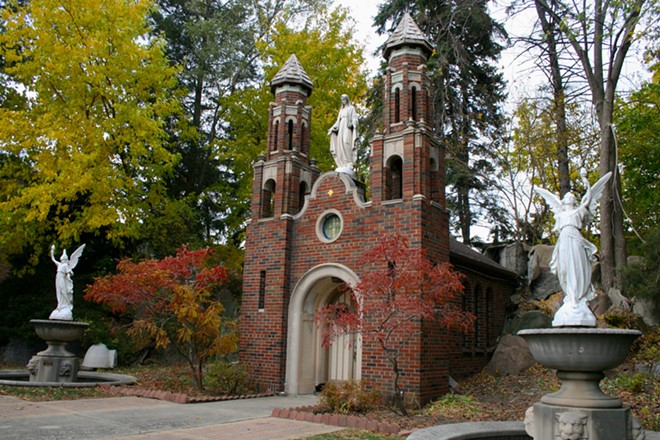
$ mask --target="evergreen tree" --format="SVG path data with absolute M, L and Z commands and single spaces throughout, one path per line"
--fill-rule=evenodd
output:
M 501 42 L 507 37 L 503 27 L 494 21 L 488 12 L 486 0 L 388 0 L 381 5 L 375 20 L 379 33 L 390 32 L 405 12 L 409 12 L 433 42 L 436 52 L 429 62 L 429 71 L 433 76 L 435 92 L 433 99 L 435 115 L 435 129 L 448 154 L 448 184 L 454 187 L 448 198 L 453 216 L 458 218 L 456 225 L 465 243 L 471 243 L 470 227 L 486 212 L 496 210 L 488 194 L 492 184 L 493 167 L 492 152 L 498 149 L 503 137 L 502 129 L 505 121 L 500 107 L 506 97 L 503 92 L 504 80 L 494 64 L 503 50 Z

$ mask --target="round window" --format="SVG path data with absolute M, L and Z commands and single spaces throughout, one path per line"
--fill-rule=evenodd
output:
M 335 241 L 340 235 L 342 231 L 342 219 L 339 213 L 333 210 L 334 211 L 327 212 L 322 215 L 317 222 L 317 234 L 320 240 L 327 243 Z
M 341 220 L 336 214 L 332 214 L 327 216 L 323 222 L 322 230 L 325 238 L 329 240 L 333 240 L 337 238 L 341 231 Z

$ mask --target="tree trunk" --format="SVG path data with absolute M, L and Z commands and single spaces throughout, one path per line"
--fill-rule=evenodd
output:
M 391 364 L 392 363 L 394 375 L 393 389 L 394 395 L 394 403 L 401 413 L 403 415 L 407 417 L 409 416 L 405 407 L 405 404 L 402 393 L 399 387 L 399 378 L 400 376 L 398 366 L 398 362 L 394 359 L 390 359 Z
M 600 163 L 600 176 L 612 170 L 613 176 L 604 189 L 600 204 L 600 226 L 601 242 L 600 259 L 602 288 L 607 291 L 612 288 L 620 288 L 619 270 L 625 265 L 626 259 L 625 239 L 623 223 L 623 210 L 621 204 L 621 191 L 620 176 L 616 162 L 615 142 L 611 126 L 611 112 L 604 112 L 601 118 L 601 140 Z
M 557 147 L 556 156 L 558 163 L 558 169 L 560 188 L 560 194 L 562 197 L 571 190 L 569 170 L 568 149 L 568 141 L 565 100 L 565 90 L 561 67 L 559 61 L 559 55 L 556 38 L 560 31 L 554 22 L 547 16 L 547 12 L 539 0 L 535 0 L 535 4 L 537 13 L 544 33 L 549 67 L 553 90 L 553 105 L 552 107 L 553 119 L 556 125 L 556 143 Z

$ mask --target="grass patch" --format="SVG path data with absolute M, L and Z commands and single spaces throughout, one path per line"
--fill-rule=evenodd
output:
M 71 400 L 91 398 L 99 398 L 108 397 L 111 395 L 97 387 L 83 388 L 49 387 L 40 387 L 0 386 L 0 395 L 9 395 L 17 397 L 27 401 L 44 401 Z

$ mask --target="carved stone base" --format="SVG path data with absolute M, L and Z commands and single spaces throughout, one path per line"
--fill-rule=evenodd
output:
M 530 410 L 526 416 L 525 425 L 527 432 L 536 440 L 621 440 L 638 440 L 644 438 L 638 422 L 634 419 L 629 408 L 580 408 L 549 405 L 538 401 Z
M 42 356 L 39 354 L 32 357 L 27 366 L 30 373 L 30 382 L 72 383 L 76 381 L 80 365 L 80 360 L 74 356 Z
M 36 333 L 47 343 L 48 348 L 38 353 L 30 360 L 27 366 L 30 373 L 30 382 L 63 383 L 71 383 L 76 382 L 80 361 L 75 355 L 66 349 L 67 343 L 79 340 L 88 326 L 88 323 L 57 320 L 35 320 L 29 321 L 35 325 Z

